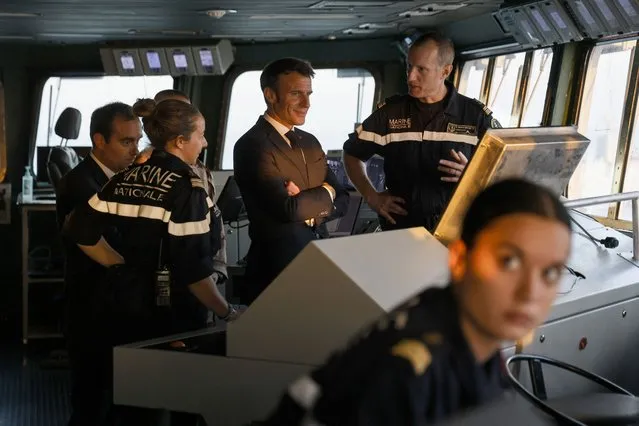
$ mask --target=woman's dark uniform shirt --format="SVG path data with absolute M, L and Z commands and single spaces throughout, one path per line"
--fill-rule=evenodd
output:
M 112 178 L 101 191 L 93 196 L 85 207 L 74 212 L 65 226 L 65 234 L 76 243 L 83 245 L 97 244 L 106 226 L 113 225 L 120 231 L 123 241 L 119 249 L 125 260 L 126 265 L 138 271 L 141 279 L 148 280 L 150 303 L 154 303 L 154 273 L 158 268 L 160 251 L 162 247 L 162 258 L 171 272 L 171 303 L 174 314 L 173 329 L 165 332 L 177 332 L 206 326 L 207 310 L 188 290 L 188 286 L 211 275 L 214 270 L 214 256 L 220 247 L 220 221 L 211 217 L 213 203 L 205 192 L 206 184 L 182 160 L 164 151 L 155 151 L 146 163 L 129 167 Z
M 330 426 L 421 425 L 439 421 L 460 410 L 482 404 L 501 394 L 506 384 L 503 375 L 503 363 L 499 352 L 482 365 L 477 363 L 464 338 L 459 324 L 456 303 L 450 286 L 443 289 L 428 289 L 412 300 L 381 319 L 373 328 L 369 329 L 344 351 L 333 355 L 325 365 L 298 379 L 290 385 L 276 410 L 266 423 L 271 426 L 314 424 Z
M 457 184 L 441 181 L 441 177 L 450 176 L 437 170 L 441 159 L 453 160 L 450 153 L 451 149 L 461 152 L 470 160 L 479 142 L 488 128 L 501 126 L 492 116 L 492 112 L 478 101 L 459 94 L 451 83 L 446 82 L 448 93 L 442 101 L 432 104 L 426 104 L 409 95 L 397 95 L 390 98 L 360 125 L 344 144 L 344 152 L 365 162 L 376 153 L 384 158 L 385 182 L 390 194 L 404 198 L 408 216 L 393 215 L 397 223 L 393 225 L 380 218 L 383 229 L 395 229 L 422 226 L 433 232 Z

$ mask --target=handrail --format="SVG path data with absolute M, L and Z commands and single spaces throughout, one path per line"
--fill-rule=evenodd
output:
M 632 224 L 633 246 L 632 258 L 635 262 L 639 261 L 639 191 L 623 193 L 571 200 L 565 200 L 563 201 L 566 208 L 572 209 L 582 207 L 625 201 L 631 201 L 632 205 Z

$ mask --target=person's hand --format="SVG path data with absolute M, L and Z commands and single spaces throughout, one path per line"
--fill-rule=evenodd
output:
M 300 193 L 300 190 L 293 181 L 287 181 L 285 185 L 287 192 L 289 196 L 294 196 Z
M 392 216 L 392 214 L 398 214 L 396 215 L 407 216 L 407 211 L 399 204 L 404 204 L 405 200 L 400 197 L 394 196 L 386 191 L 379 193 L 375 193 L 366 200 L 369 206 L 381 216 L 385 218 L 390 224 L 396 224 L 396 222 Z
M 248 307 L 245 305 L 241 305 L 229 304 L 229 310 L 226 316 L 220 319 L 227 322 L 231 322 L 236 320 L 246 311 Z
M 439 163 L 438 170 L 444 173 L 450 174 L 452 176 L 444 176 L 440 179 L 445 182 L 458 182 L 465 168 L 468 163 L 468 160 L 462 152 L 451 149 L 451 154 L 453 161 L 441 159 Z

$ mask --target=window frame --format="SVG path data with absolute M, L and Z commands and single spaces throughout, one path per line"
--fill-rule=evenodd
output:
M 637 125 L 637 109 L 639 109 L 639 37 L 634 37 L 614 37 L 601 42 L 581 43 L 587 47 L 577 53 L 574 60 L 580 62 L 576 67 L 573 81 L 570 85 L 569 99 L 564 103 L 564 107 L 562 124 L 566 125 L 577 124 L 579 119 L 579 113 L 582 107 L 588 68 L 593 55 L 593 51 L 597 46 L 635 40 L 634 52 L 630 65 L 627 89 L 624 100 L 624 106 L 621 119 L 621 127 L 616 152 L 613 179 L 613 183 L 610 194 L 620 194 L 625 181 L 634 129 Z M 489 63 L 480 100 L 485 103 L 488 99 L 494 66 L 494 58 L 500 55 L 525 51 L 532 58 L 532 53 L 535 49 L 526 50 L 505 50 L 496 52 L 491 55 L 470 55 L 461 60 L 457 69 L 456 84 L 457 88 L 464 64 L 471 60 L 489 58 Z M 610 203 L 607 216 L 593 216 L 601 223 L 609 227 L 625 230 L 632 230 L 632 225 L 631 221 L 619 219 L 620 209 L 620 202 Z M 563 45 L 553 46 L 553 56 L 550 73 L 549 85 L 556 81 L 563 61 L 565 57 Z M 556 101 L 553 97 L 552 91 L 547 91 L 541 125 L 546 126 L 550 125 L 556 105 Z M 520 124 L 523 116 L 520 112 L 519 119 Z M 568 187 L 565 194 L 569 197 Z M 522 98 L 525 99 L 525 91 Z
M 29 149 L 28 164 L 33 174 L 35 170 L 33 162 L 37 148 L 37 141 L 39 121 L 40 121 L 42 97 L 44 94 L 44 90 L 50 78 L 97 78 L 115 76 L 104 72 L 91 71 L 79 72 L 63 72 L 65 71 L 39 75 L 37 78 L 36 90 L 34 91 L 32 121 L 32 129 L 29 140 Z M 37 187 L 47 187 L 52 186 L 50 182 L 36 182 L 35 183 Z M 173 89 L 177 87 L 179 77 L 173 77 Z
M 629 41 L 635 41 L 634 53 L 630 61 L 627 89 L 624 99 L 624 105 L 622 113 L 620 131 L 616 151 L 612 185 L 610 193 L 612 195 L 621 193 L 625 179 L 627 165 L 629 160 L 630 148 L 635 124 L 636 110 L 639 106 L 639 37 L 630 37 L 628 38 L 616 38 L 593 44 L 589 46 L 577 86 L 578 98 L 573 109 L 572 122 L 577 124 L 582 106 L 585 86 L 590 62 L 593 56 L 593 52 L 596 47 Z M 620 202 L 609 203 L 608 216 L 600 216 L 594 215 L 593 217 L 606 226 L 617 229 L 628 230 L 632 229 L 631 221 L 619 219 L 620 209 Z
M 541 48 L 501 51 L 497 53 L 489 55 L 475 55 L 464 57 L 460 60 L 455 77 L 455 85 L 458 89 L 463 68 L 466 63 L 474 60 L 485 59 L 489 60 L 482 84 L 481 94 L 479 99 L 482 103 L 487 104 L 490 94 L 496 59 L 497 57 L 509 54 L 514 54 L 525 53 L 524 61 L 521 75 L 518 77 L 515 90 L 515 97 L 509 123 L 501 123 L 505 127 L 520 127 L 523 117 L 524 108 L 532 70 L 533 56 L 535 51 L 545 49 L 551 49 L 553 56 L 550 70 L 549 85 L 552 81 L 553 77 L 557 75 L 556 69 L 560 67 L 560 63 L 557 59 L 561 53 L 556 45 Z M 547 90 L 545 95 L 544 106 L 541 118 L 541 127 L 547 126 L 553 111 L 552 95 L 551 91 Z
M 218 127 L 217 139 L 221 142 L 215 146 L 213 163 L 216 171 L 222 170 L 222 158 L 229 114 L 233 86 L 238 77 L 245 72 L 256 71 L 261 71 L 263 67 L 254 66 L 248 66 L 234 67 L 228 73 L 224 81 L 222 94 L 224 101 Z M 356 68 L 363 69 L 370 73 L 374 80 L 375 84 L 373 100 L 373 109 L 365 116 L 367 117 L 374 111 L 376 106 L 381 100 L 381 88 L 382 74 L 380 70 L 369 63 L 359 62 L 340 62 L 336 63 L 330 62 L 323 62 L 318 64 L 313 64 L 313 70 L 326 69 L 351 69 Z M 256 96 L 259 96 L 261 101 L 262 96 L 260 92 L 256 92 Z

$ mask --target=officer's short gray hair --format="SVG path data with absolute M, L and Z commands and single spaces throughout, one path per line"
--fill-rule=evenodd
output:
M 450 39 L 437 32 L 430 32 L 420 36 L 411 44 L 410 49 L 422 46 L 430 42 L 435 43 L 438 49 L 438 53 L 440 64 L 443 66 L 448 65 L 452 65 L 454 60 L 455 55 L 454 44 Z

